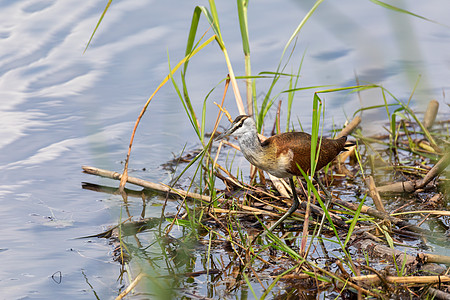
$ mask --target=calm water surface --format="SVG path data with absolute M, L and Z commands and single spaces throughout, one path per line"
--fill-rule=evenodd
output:
M 0 4 L 0 132 L 0 217 L 2 224 L 0 239 L 0 281 L 1 299 L 108 299 L 117 296 L 120 267 L 111 257 L 112 248 L 105 240 L 75 238 L 98 233 L 119 221 L 122 201 L 120 197 L 83 190 L 80 183 L 87 181 L 114 186 L 118 184 L 80 173 L 84 164 L 121 172 L 134 121 L 146 100 L 168 72 L 168 53 L 173 66 L 182 58 L 194 5 L 208 5 L 204 2 L 132 0 L 114 1 L 85 55 L 83 50 L 107 1 L 3 0 Z M 440 101 L 442 111 L 448 113 L 447 98 L 450 74 L 450 33 L 447 27 L 388 11 L 368 1 L 340 1 L 339 5 L 325 2 L 301 31 L 293 61 L 285 71 L 295 73 L 304 52 L 300 86 L 331 85 L 343 86 L 355 84 L 355 73 L 360 80 L 381 84 L 403 100 L 408 98 L 419 75 L 421 80 L 413 102 L 420 108 L 432 97 Z M 171 175 L 160 166 L 186 145 L 188 150 L 198 148 L 197 139 L 172 86 L 167 84 L 152 102 L 137 133 L 131 163 L 133 175 L 157 182 L 168 182 Z M 287 39 L 312 5 L 312 1 L 255 1 L 250 3 L 249 14 L 253 72 L 275 71 Z M 218 45 L 210 45 L 192 60 L 188 74 L 189 93 L 199 114 L 206 94 L 228 73 Z M 325 96 L 327 130 L 334 121 L 339 126 L 361 106 L 382 104 L 379 90 L 360 95 L 329 94 Z M 243 58 L 235 2 L 217 1 L 225 41 L 237 75 L 243 74 Z M 448 26 L 448 0 L 422 2 L 404 1 L 395 4 Z M 310 126 L 312 90 L 297 93 L 293 108 L 295 121 L 298 116 L 306 131 Z M 217 109 L 212 102 L 221 100 L 221 85 L 207 101 L 208 128 L 212 128 Z M 382 111 L 365 113 L 363 127 L 369 132 L 374 121 L 385 121 Z M 268 87 L 269 80 L 259 80 L 257 84 L 259 101 Z M 145 216 L 159 216 L 161 206 L 148 205 Z M 234 114 L 238 113 L 230 92 L 226 107 Z M 130 208 L 137 216 L 140 212 L 140 202 L 135 199 Z M 277 88 L 278 92 L 288 87 L 282 81 Z M 208 28 L 203 19 L 199 35 Z M 150 204 L 162 203 L 156 197 Z M 175 211 L 176 202 L 168 208 Z

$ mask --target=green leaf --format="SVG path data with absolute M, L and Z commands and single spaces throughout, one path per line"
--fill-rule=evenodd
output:
M 93 38 L 93 37 L 97 30 L 106 13 L 112 2 L 112 0 L 109 0 L 99 20 L 96 25 L 92 34 L 83 52 L 83 54 L 85 53 L 91 42 Z
M 287 50 L 289 46 L 299 33 L 302 28 L 306 22 L 312 15 L 317 8 L 323 1 L 324 0 L 317 0 L 313 6 L 310 10 L 305 16 L 294 31 L 293 33 L 286 44 L 282 53 L 281 59 L 282 58 L 283 58 L 285 53 Z M 281 65 L 281 60 L 280 63 Z
M 246 56 L 250 54 L 249 38 L 248 31 L 247 11 L 248 5 L 248 1 L 246 0 L 237 0 L 238 13 L 240 29 L 242 40 L 243 51 Z
M 394 244 L 393 240 L 388 231 L 388 227 L 387 229 L 386 225 L 382 225 L 383 232 L 385 236 L 386 240 L 388 244 L 391 249 L 394 249 Z
M 418 15 L 404 9 L 394 6 L 378 0 L 369 0 L 372 2 L 378 5 L 383 7 L 394 11 L 397 12 L 407 14 L 418 18 L 434 23 L 439 24 L 441 24 L 437 22 L 429 19 L 425 17 Z
M 344 247 L 346 246 L 349 241 L 353 231 L 356 225 L 364 203 L 367 196 L 367 194 L 365 194 L 354 215 L 348 231 L 347 236 L 344 242 Z

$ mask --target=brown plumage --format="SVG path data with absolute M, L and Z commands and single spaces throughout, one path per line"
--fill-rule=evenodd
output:
M 299 169 L 299 167 L 306 173 L 310 173 L 311 165 L 311 135 L 303 132 L 288 132 L 272 136 L 261 143 L 262 148 L 269 153 L 274 153 L 276 157 L 282 157 L 289 154 L 291 151 L 293 154 L 293 159 L 291 159 L 290 165 L 286 171 L 293 175 L 300 176 L 302 175 Z M 320 146 L 320 150 L 318 158 L 316 157 L 317 162 L 316 167 L 316 171 L 318 171 L 332 161 L 341 151 L 345 151 L 346 136 L 336 139 L 323 138 Z M 319 147 L 319 141 L 316 146 Z

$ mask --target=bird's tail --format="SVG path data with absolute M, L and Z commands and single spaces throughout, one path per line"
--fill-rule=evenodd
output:
M 344 147 L 342 151 L 347 151 L 350 150 L 346 148 L 348 148 L 356 145 L 356 142 L 352 141 L 347 141 L 344 146 Z

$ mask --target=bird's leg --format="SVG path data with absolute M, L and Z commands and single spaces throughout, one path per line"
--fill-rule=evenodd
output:
M 328 210 L 329 205 L 332 199 L 332 197 L 321 181 L 316 173 L 314 176 L 314 177 L 318 184 L 320 188 L 324 192 L 326 200 L 325 203 L 325 210 Z M 323 227 L 326 216 L 325 211 L 324 211 L 320 225 L 318 230 L 317 235 L 318 236 L 320 235 Z
M 315 173 L 314 177 L 320 188 L 324 193 L 326 197 L 327 201 L 328 203 L 332 197 L 331 195 L 323 184 L 319 178 L 319 177 L 316 172 L 316 175 Z
M 271 232 L 280 224 L 294 212 L 296 211 L 299 205 L 299 202 L 294 183 L 293 178 L 289 178 L 290 185 L 292 190 L 293 198 L 293 203 L 290 209 L 273 225 L 267 230 Z

